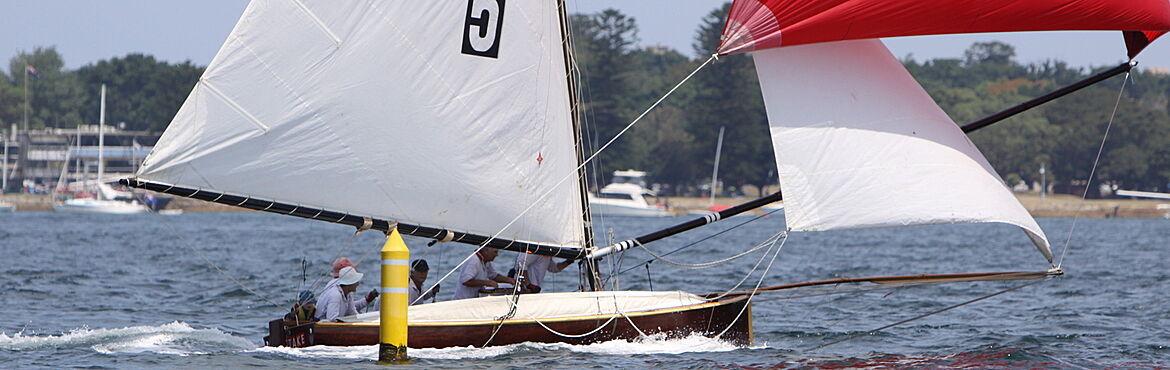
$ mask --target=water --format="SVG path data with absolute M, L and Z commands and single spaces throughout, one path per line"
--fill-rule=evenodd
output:
M 295 292 L 325 274 L 329 261 L 339 254 L 353 258 L 367 274 L 362 292 L 376 284 L 376 253 L 383 239 L 370 231 L 354 238 L 351 228 L 279 216 L 250 213 L 118 216 L 78 215 L 27 212 L 0 215 L 0 356 L 3 367 L 282 367 L 374 367 L 375 347 L 262 348 L 267 320 L 280 316 Z M 746 349 L 700 337 L 678 339 L 648 338 L 632 343 L 620 341 L 581 346 L 531 343 L 489 348 L 414 349 L 409 352 L 419 366 L 554 367 L 717 367 L 796 366 L 839 367 L 892 366 L 1006 366 L 1035 367 L 1170 366 L 1170 223 L 1165 220 L 1080 219 L 1064 266 L 1069 275 L 820 350 L 808 350 L 824 343 L 1015 286 L 1021 282 L 990 282 L 942 285 L 770 301 L 763 295 L 754 305 L 755 345 Z M 907 228 L 794 234 L 787 240 L 763 285 L 851 276 L 1045 269 L 1047 264 L 1016 228 L 998 225 L 949 225 Z M 625 289 L 678 289 L 699 293 L 729 290 L 760 260 L 763 250 L 715 268 L 685 271 L 660 261 L 631 271 L 612 281 Z M 763 241 L 783 228 L 782 218 L 761 219 L 667 258 L 693 263 L 725 258 Z M 430 260 L 432 282 L 470 252 L 470 247 L 450 244 L 427 248 L 423 240 L 407 238 L 415 256 Z M 607 219 L 598 221 L 599 239 L 626 238 L 686 219 Z M 656 253 L 663 253 L 748 219 L 737 219 L 650 245 Z M 1041 219 L 1059 253 L 1072 219 Z M 632 251 L 622 258 L 606 259 L 602 269 L 623 269 L 651 258 L 644 252 Z M 576 273 L 549 274 L 553 290 L 565 290 L 577 286 Z M 495 265 L 504 271 L 515 255 L 505 251 Z M 449 299 L 454 282 L 446 281 L 440 297 Z M 757 283 L 759 271 L 744 286 Z

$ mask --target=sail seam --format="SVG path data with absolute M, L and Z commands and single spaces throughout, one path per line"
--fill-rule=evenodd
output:
M 314 13 L 300 0 L 293 0 L 294 3 L 317 25 L 319 29 L 329 37 L 334 43 L 336 47 L 341 47 L 342 40 Z
M 265 124 L 232 99 L 227 96 L 221 91 L 205 79 L 201 79 L 200 84 L 207 88 L 210 92 L 238 113 L 245 117 L 250 122 L 266 134 L 270 130 L 269 126 Z
M 241 41 L 240 44 L 242 48 L 252 55 L 275 80 L 294 98 L 296 103 L 308 111 L 312 111 L 312 118 L 321 123 L 321 125 L 342 147 L 351 158 L 354 158 L 356 163 L 362 163 L 365 168 L 367 173 L 372 173 L 374 167 L 363 161 L 353 152 L 352 147 L 349 143 L 336 133 L 326 120 L 315 110 L 311 109 L 311 106 L 300 91 L 296 89 L 277 73 L 251 46 Z M 370 181 L 385 197 L 396 210 L 402 210 L 403 208 L 376 177 L 370 177 Z

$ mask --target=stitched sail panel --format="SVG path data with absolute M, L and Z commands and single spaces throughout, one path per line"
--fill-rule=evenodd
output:
M 556 2 L 536 0 L 409 1 L 260 1 L 253 1 L 138 173 L 142 179 L 202 188 L 484 235 L 494 235 L 530 205 L 536 205 L 499 237 L 562 245 L 580 245 L 584 238 L 580 192 L 561 29 Z

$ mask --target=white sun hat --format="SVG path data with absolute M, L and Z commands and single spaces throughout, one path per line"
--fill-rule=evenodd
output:
M 347 266 L 339 271 L 338 285 L 351 285 L 360 282 L 364 274 L 357 272 L 355 268 L 351 266 Z

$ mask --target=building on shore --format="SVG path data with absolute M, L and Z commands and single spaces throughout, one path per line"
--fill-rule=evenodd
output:
M 136 171 L 138 165 L 161 135 L 143 131 L 126 131 L 108 124 L 100 135 L 98 125 L 80 125 L 75 128 L 54 128 L 26 131 L 20 131 L 14 126 L 4 134 L 0 144 L 0 188 L 6 193 L 49 193 L 62 179 L 67 183 L 96 180 L 99 158 L 103 159 L 103 178 L 108 181 L 131 175 Z

